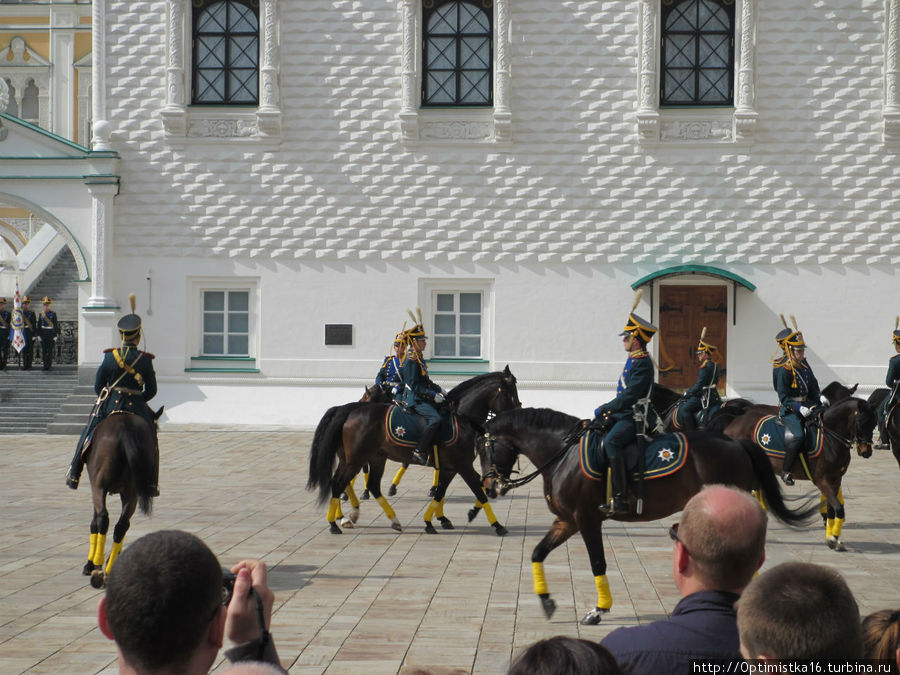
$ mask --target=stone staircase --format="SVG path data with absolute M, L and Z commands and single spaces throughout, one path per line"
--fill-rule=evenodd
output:
M 54 299 L 51 307 L 57 314 L 60 321 L 78 321 L 78 307 L 77 268 L 73 257 L 68 248 L 64 248 L 56 259 L 44 272 L 36 283 L 32 285 L 28 293 L 32 301 L 31 309 L 38 315 L 42 309 L 41 298 L 48 295 Z
M 18 370 L 13 359 L 6 370 L 0 371 L 0 434 L 47 433 L 79 433 L 92 407 L 94 397 L 92 387 L 79 387 L 77 365 L 55 365 L 51 371 L 41 371 L 39 363 L 33 370 L 27 371 Z M 78 392 L 87 389 L 91 400 L 85 407 Z M 65 405 L 70 411 L 58 425 L 56 419 Z M 75 423 L 76 411 L 80 412 L 77 424 Z

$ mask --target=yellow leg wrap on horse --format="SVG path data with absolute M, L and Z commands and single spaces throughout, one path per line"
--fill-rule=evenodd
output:
M 844 518 L 835 518 L 834 523 L 831 534 L 835 537 L 840 537 L 841 535 L 844 522 Z
M 544 567 L 542 562 L 532 562 L 532 566 L 534 587 L 534 593 L 540 595 L 549 593 L 544 574 Z
M 392 520 L 396 519 L 396 514 L 384 496 L 379 496 L 376 501 L 380 504 L 388 518 Z
M 601 609 L 611 609 L 613 602 L 607 577 L 606 574 L 595 576 L 595 582 L 598 593 L 598 598 L 597 607 Z
M 392 483 L 394 486 L 398 485 L 406 471 L 406 468 L 401 465 L 401 467 L 397 471 L 393 479 L 392 478 Z
M 345 492 L 351 505 L 355 508 L 359 508 L 360 502 L 355 492 L 352 482 L 346 487 Z
M 363 475 L 364 479 L 364 488 L 368 488 L 369 473 L 364 471 Z
M 435 516 L 439 518 L 444 518 L 444 498 L 438 504 L 435 512 Z
M 358 476 L 358 474 L 357 474 L 355 475 L 354 475 L 349 484 L 349 487 L 352 489 Z
M 105 569 L 105 573 L 109 574 L 115 561 L 122 550 L 123 542 L 114 542 L 111 551 L 110 556 Z
M 332 498 L 329 507 L 326 518 L 328 522 L 335 522 L 340 505 L 340 498 Z
M 826 540 L 832 536 L 834 527 L 835 519 L 826 519 Z
M 840 487 L 837 494 L 838 501 L 839 501 L 841 505 L 845 504 L 842 491 L 842 487 Z
M 764 497 L 761 491 L 757 490 L 752 490 L 752 494 L 756 499 L 760 505 L 763 510 L 767 510 L 767 505 L 765 501 Z
M 92 563 L 95 555 L 98 535 L 94 533 L 90 535 L 90 546 L 88 558 Z
M 440 504 L 432 498 L 424 514 L 424 519 L 427 523 L 431 521 L 436 511 Z
M 97 534 L 97 543 L 92 560 L 93 564 L 98 567 L 103 565 L 104 560 L 105 546 L 106 535 L 102 534 Z
M 826 514 L 827 510 L 827 503 L 826 499 L 824 495 L 820 495 L 820 508 L 819 510 L 820 514 Z
M 489 503 L 485 503 L 481 504 L 475 504 L 483 509 L 486 516 L 489 524 L 492 525 L 498 521 Z
M 434 469 L 436 470 L 433 473 L 433 477 L 432 486 L 436 488 L 439 482 L 439 473 L 440 473 L 438 469 Z

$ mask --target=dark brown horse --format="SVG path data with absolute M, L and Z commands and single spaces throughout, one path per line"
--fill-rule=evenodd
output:
M 852 396 L 842 400 L 828 399 L 834 401 L 829 407 L 820 410 L 810 423 L 821 428 L 823 435 L 823 447 L 816 457 L 806 458 L 801 454 L 791 474 L 794 479 L 811 480 L 821 494 L 825 504 L 826 543 L 830 548 L 841 551 L 846 550 L 841 537 L 845 517 L 844 502 L 841 488 L 842 478 L 848 469 L 851 457 L 851 446 L 856 445 L 857 453 L 865 459 L 872 455 L 872 437 L 876 422 L 875 412 L 866 401 Z M 756 426 L 764 416 L 778 416 L 779 406 L 751 405 L 724 426 L 724 433 L 736 439 L 756 440 Z M 781 473 L 783 464 L 783 453 L 769 455 L 774 470 Z M 838 397 L 833 390 L 832 396 Z
M 550 597 L 544 576 L 543 563 L 549 553 L 580 531 L 588 552 L 598 592 L 598 605 L 581 619 L 584 625 L 597 624 L 613 604 L 606 573 L 607 567 L 602 538 L 602 526 L 606 516 L 597 508 L 607 500 L 607 481 L 591 479 L 582 471 L 578 444 L 567 444 L 566 435 L 580 423 L 577 418 L 550 409 L 522 409 L 500 414 L 485 425 L 489 472 L 497 477 L 504 492 L 539 475 L 543 476 L 544 494 L 547 505 L 556 518 L 550 529 L 532 552 L 532 566 L 535 591 L 548 619 L 554 613 L 556 605 Z M 656 520 L 680 511 L 688 500 L 705 485 L 717 483 L 735 485 L 747 491 L 759 491 L 773 514 L 788 525 L 801 525 L 816 511 L 815 505 L 795 511 L 787 509 L 774 473 L 764 453 L 752 443 L 737 441 L 723 435 L 704 432 L 689 432 L 685 434 L 689 448 L 682 468 L 673 474 L 644 482 L 643 512 L 637 514 L 634 482 L 629 490 L 629 514 L 614 516 L 614 520 L 632 522 Z M 538 469 L 528 477 L 512 480 L 513 468 L 519 453 L 528 458 Z
M 881 443 L 888 443 L 896 460 L 900 467 L 900 408 L 895 407 L 893 412 L 887 420 L 887 424 L 881 439 Z M 875 410 L 882 405 L 891 391 L 886 388 L 876 388 L 867 400 L 870 406 Z
M 159 459 L 154 430 L 145 418 L 133 413 L 113 413 L 101 421 L 94 432 L 87 455 L 86 466 L 90 478 L 93 512 L 90 528 L 90 552 L 83 570 L 83 575 L 91 575 L 91 585 L 100 588 L 122 549 L 124 537 L 130 526 L 130 521 L 137 507 L 145 515 L 151 515 L 153 497 L 152 493 L 154 469 Z M 105 545 L 110 519 L 105 500 L 109 494 L 120 494 L 121 513 L 114 529 L 112 548 L 104 569 Z M 162 414 L 162 407 L 154 415 L 155 420 Z
M 310 451 L 308 489 L 318 489 L 320 504 L 330 500 L 327 518 L 332 533 L 339 534 L 341 530 L 336 523 L 340 507 L 339 495 L 364 465 L 369 465 L 369 490 L 384 510 L 394 529 L 400 531 L 402 527 L 393 510 L 381 492 L 380 485 L 386 460 L 410 463 L 414 448 L 396 444 L 389 437 L 385 428 L 385 420 L 391 404 L 358 403 L 340 412 L 330 408 L 318 425 Z M 463 382 L 446 394 L 448 403 L 457 410 L 459 433 L 451 445 L 438 444 L 437 459 L 441 477 L 435 494 L 425 513 L 426 532 L 436 533 L 431 521 L 436 514 L 445 529 L 452 529 L 452 523 L 443 516 L 443 501 L 448 486 L 458 472 L 476 497 L 476 508 L 469 512 L 470 521 L 480 508 L 484 509 L 490 523 L 498 534 L 506 534 L 505 528 L 496 520 L 473 464 L 475 453 L 475 437 L 488 415 L 520 406 L 515 378 L 508 367 L 503 371 L 480 375 Z M 348 491 L 355 511 L 350 514 L 351 521 L 358 517 L 358 500 Z

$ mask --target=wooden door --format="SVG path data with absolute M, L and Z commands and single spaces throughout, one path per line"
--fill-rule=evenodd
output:
M 666 365 L 666 354 L 674 365 L 674 370 L 660 373 L 658 379 L 660 384 L 672 389 L 682 391 L 696 383 L 698 371 L 696 350 L 703 327 L 707 328 L 705 341 L 718 347 L 716 359 L 723 371 L 726 367 L 727 303 L 727 286 L 686 286 L 664 285 L 659 287 L 659 333 L 662 339 L 659 360 L 661 369 Z M 719 379 L 719 392 L 724 393 L 725 377 Z

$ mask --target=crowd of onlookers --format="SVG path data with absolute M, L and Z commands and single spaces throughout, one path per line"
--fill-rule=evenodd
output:
M 687 503 L 678 522 L 668 532 L 673 541 L 672 578 L 682 597 L 668 619 L 612 631 L 599 642 L 560 636 L 538 641 L 517 654 L 509 670 L 510 675 L 650 674 L 712 672 L 702 669 L 704 664 L 732 664 L 731 672 L 747 672 L 733 666 L 741 660 L 857 664 L 863 659 L 879 659 L 882 673 L 900 671 L 900 610 L 881 610 L 860 620 L 858 605 L 842 576 L 830 568 L 809 563 L 784 562 L 759 575 L 764 560 L 767 518 L 759 503 L 747 493 L 725 486 L 707 486 Z M 227 637 L 233 646 L 224 653 L 235 664 L 226 672 L 250 675 L 284 673 L 269 630 L 274 595 L 267 585 L 266 565 L 256 560 L 241 561 L 224 574 L 215 556 L 199 538 L 181 531 L 160 531 L 139 538 L 117 560 L 98 608 L 98 622 L 103 633 L 117 644 L 120 673 L 208 673 Z

